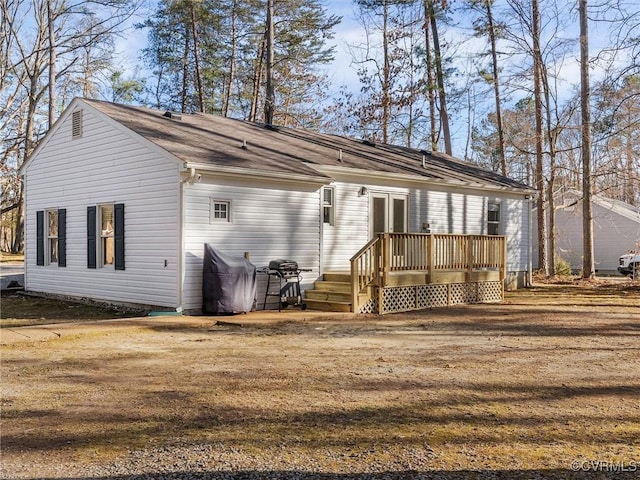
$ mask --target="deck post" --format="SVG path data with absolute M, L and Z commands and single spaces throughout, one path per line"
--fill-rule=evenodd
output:
M 384 233 L 382 236 L 382 266 L 382 288 L 388 284 L 388 276 L 390 271 L 391 265 L 391 242 L 389 233 Z
M 434 238 L 434 234 L 429 234 L 427 241 L 427 259 L 428 275 L 427 279 L 429 284 L 433 283 L 435 260 Z
M 465 279 L 467 283 L 471 282 L 473 269 L 474 265 L 473 246 L 474 242 L 474 236 L 467 236 L 466 241 L 467 242 L 466 249 L 466 266 Z
M 500 279 L 503 284 L 506 278 L 506 272 L 507 254 L 506 241 L 506 237 L 501 237 L 500 245 L 501 249 L 501 258 L 500 275 Z
M 359 273 L 357 265 L 358 261 L 354 259 L 351 263 L 351 287 L 352 313 L 359 313 L 359 307 L 358 303 L 359 293 Z

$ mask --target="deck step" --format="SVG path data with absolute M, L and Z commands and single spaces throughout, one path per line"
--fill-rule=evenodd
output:
M 319 280 L 314 283 L 314 290 L 328 291 L 332 292 L 347 293 L 351 293 L 351 284 L 346 282 L 327 281 L 323 280 Z
M 337 312 L 351 312 L 351 302 L 341 302 L 322 300 L 317 300 L 313 299 L 305 298 L 305 302 L 308 308 L 314 310 L 326 311 Z
M 345 283 L 351 283 L 351 276 L 350 272 L 346 271 L 330 271 L 328 272 L 324 272 L 323 277 L 324 281 L 336 282 Z
M 314 288 L 305 290 L 305 302 L 310 309 L 325 311 L 344 312 L 350 312 L 352 308 L 351 297 L 351 277 L 349 272 L 335 271 L 333 272 L 325 272 L 322 279 L 314 282 Z
M 316 289 L 312 290 L 305 290 L 305 298 L 308 300 L 321 300 L 333 302 L 338 302 L 351 303 L 351 294 L 342 292 L 333 291 L 325 290 Z

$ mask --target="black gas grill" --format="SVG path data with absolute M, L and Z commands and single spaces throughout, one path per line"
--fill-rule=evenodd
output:
M 269 262 L 268 272 L 268 280 L 263 307 L 265 310 L 268 297 L 273 296 L 279 297 L 279 311 L 283 308 L 287 308 L 289 305 L 298 306 L 304 311 L 307 306 L 303 303 L 300 286 L 300 282 L 302 278 L 301 272 L 312 270 L 300 269 L 298 263 L 292 260 L 278 259 Z M 277 287 L 278 291 L 271 291 Z

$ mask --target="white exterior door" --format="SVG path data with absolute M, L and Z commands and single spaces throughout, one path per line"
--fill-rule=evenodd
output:
M 407 195 L 383 193 L 372 193 L 370 199 L 370 236 L 373 238 L 376 234 L 387 232 L 402 233 L 407 231 L 408 202 Z

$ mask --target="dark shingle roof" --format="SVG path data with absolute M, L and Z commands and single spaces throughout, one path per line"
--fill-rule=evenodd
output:
M 473 183 L 502 188 L 529 189 L 518 182 L 441 153 L 431 152 L 384 144 L 372 145 L 361 141 L 335 135 L 323 134 L 297 129 L 280 127 L 268 128 L 261 124 L 206 114 L 182 114 L 181 120 L 167 118 L 161 111 L 94 100 L 83 100 L 101 112 L 185 162 L 215 166 L 245 169 L 254 172 L 293 174 L 314 177 L 326 176 L 312 166 L 327 166 L 344 167 L 390 174 L 403 174 L 436 181 L 457 181 L 469 184 Z M 242 148 L 245 141 L 248 148 Z

